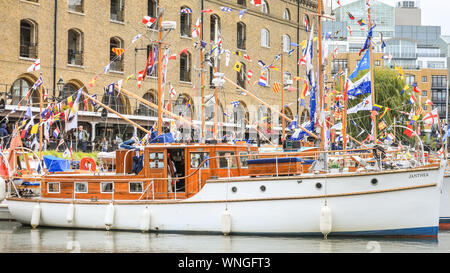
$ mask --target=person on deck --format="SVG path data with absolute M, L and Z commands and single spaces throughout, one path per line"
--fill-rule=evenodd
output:
M 87 143 L 89 136 L 86 130 L 84 130 L 82 125 L 80 125 L 78 129 L 78 140 L 82 151 L 85 152 L 86 152 L 87 148 Z

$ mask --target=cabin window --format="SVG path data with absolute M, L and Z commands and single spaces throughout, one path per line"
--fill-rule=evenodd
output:
M 227 160 L 226 156 L 232 156 L 231 159 L 231 163 L 230 168 L 237 168 L 236 156 L 234 158 L 235 152 L 229 151 L 223 151 L 221 152 L 217 152 L 217 156 L 221 158 L 218 159 L 219 167 L 220 168 L 228 168 L 228 158 Z
M 101 181 L 100 186 L 101 193 L 112 193 L 114 190 L 114 183 L 112 182 L 102 182 Z
M 149 162 L 150 168 L 155 168 L 159 169 L 160 168 L 164 168 L 164 153 L 162 152 L 158 152 L 160 153 L 150 153 L 149 156 Z
M 76 182 L 75 185 L 75 193 L 87 193 L 88 191 L 88 183 L 86 182 Z
M 190 166 L 193 170 L 194 169 L 198 168 L 203 161 L 209 158 L 209 153 L 205 152 L 191 152 L 190 157 Z M 209 160 L 203 164 L 201 168 L 203 169 L 205 168 L 209 168 Z
M 130 182 L 129 185 L 129 192 L 132 193 L 142 193 L 143 191 L 143 182 Z
M 242 156 L 240 156 L 240 162 L 241 168 L 247 168 L 248 166 L 248 162 L 247 164 L 248 158 L 248 153 L 246 152 L 240 152 L 238 153 Z
M 60 193 L 60 183 L 58 182 L 50 182 L 47 184 L 48 190 L 47 188 L 48 193 Z

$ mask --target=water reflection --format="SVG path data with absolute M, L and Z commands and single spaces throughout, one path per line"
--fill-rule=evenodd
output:
M 196 235 L 164 234 L 117 231 L 86 230 L 57 229 L 41 227 L 37 229 L 22 225 L 16 222 L 0 221 L 0 252 L 51 253 L 181 253 L 327 253 L 393 253 L 436 252 L 445 253 L 450 251 L 450 231 L 441 231 L 438 238 L 432 239 L 399 239 L 377 238 L 352 238 L 330 237 L 326 241 L 321 237 L 276 237 L 242 236 Z

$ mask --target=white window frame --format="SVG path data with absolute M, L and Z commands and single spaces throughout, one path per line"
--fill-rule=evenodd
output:
M 244 168 L 247 169 L 248 167 L 249 153 L 245 151 L 240 151 L 239 154 L 239 160 L 240 166 L 243 170 Z M 247 162 L 247 166 L 243 166 L 242 161 L 242 157 L 246 158 Z
M 78 194 L 81 193 L 88 193 L 88 182 L 75 182 L 74 185 L 74 192 Z M 86 187 L 86 191 L 78 191 L 77 188 L 77 184 L 84 184 Z
M 47 192 L 50 193 L 56 193 L 54 194 L 60 193 L 61 189 L 60 184 L 60 182 L 47 182 Z M 58 191 L 50 191 L 50 184 L 57 184 L 58 186 Z
M 142 181 L 132 181 L 134 182 L 129 182 L 129 193 L 143 193 L 144 189 L 144 186 Z M 132 183 L 136 184 L 140 184 L 141 186 L 141 191 L 131 191 L 131 185 Z
M 270 33 L 267 29 L 263 28 L 262 30 L 261 28 L 261 47 L 270 48 Z
M 100 182 L 100 193 L 113 193 L 115 190 L 114 182 L 110 181 L 108 182 Z M 111 183 L 113 185 L 112 190 L 113 191 L 103 191 L 103 185 L 108 183 Z

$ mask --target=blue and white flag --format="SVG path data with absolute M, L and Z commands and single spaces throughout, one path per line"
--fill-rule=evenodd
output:
M 292 131 L 293 131 L 293 130 L 298 128 L 298 116 L 296 116 L 292 122 L 288 125 L 288 129 Z
M 32 87 L 32 89 L 36 89 L 43 84 L 43 80 L 41 75 L 37 81 L 36 81 Z
M 235 107 L 238 107 L 240 105 L 240 101 L 233 101 L 229 104 L 231 104 Z
M 232 10 L 232 9 L 228 7 L 222 7 L 224 6 L 220 7 L 223 12 L 231 12 Z
M 352 85 L 351 81 L 349 81 L 349 85 L 348 96 L 350 100 L 351 98 L 356 96 L 366 94 L 370 94 L 371 92 L 371 73 L 369 72 L 360 79 L 354 83 Z
M 132 44 L 138 40 L 139 40 L 142 35 L 143 34 L 137 34 L 132 40 L 131 44 L 132 42 Z
M 349 79 L 352 80 L 357 77 L 360 71 L 370 69 L 370 51 L 367 51 L 364 56 L 358 64 L 358 65 L 354 72 L 349 76 Z
M 107 88 L 107 93 L 111 95 L 112 94 L 114 93 L 114 89 L 115 83 L 112 83 L 108 85 Z
M 241 20 L 246 11 L 246 9 L 242 9 L 241 11 L 240 9 L 239 16 L 240 21 Z

